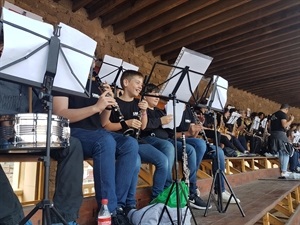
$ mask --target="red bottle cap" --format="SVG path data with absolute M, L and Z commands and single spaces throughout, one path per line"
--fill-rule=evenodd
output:
M 101 202 L 102 205 L 107 205 L 108 203 L 108 199 L 102 199 Z

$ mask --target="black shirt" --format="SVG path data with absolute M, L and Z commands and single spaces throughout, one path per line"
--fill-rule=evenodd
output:
M 273 114 L 272 114 L 271 118 L 270 122 L 271 120 L 271 125 L 270 127 L 271 131 L 281 131 L 285 132 L 285 128 L 282 125 L 281 121 L 282 119 L 286 119 L 287 121 L 287 114 L 280 110 L 278 111 Z
M 98 97 L 93 97 L 93 94 L 99 95 L 101 94 L 96 83 L 92 81 L 92 86 L 91 90 L 92 94 L 90 98 L 81 97 L 77 96 L 70 96 L 69 99 L 69 108 L 81 108 L 93 105 L 98 101 Z M 81 128 L 89 130 L 94 130 L 98 129 L 102 127 L 101 124 L 100 117 L 99 113 L 95 113 L 95 114 L 78 122 L 70 123 L 70 127 L 73 128 Z

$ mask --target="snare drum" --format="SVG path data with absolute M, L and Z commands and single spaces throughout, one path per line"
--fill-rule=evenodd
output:
M 48 115 L 41 113 L 21 113 L 23 114 L 9 115 L 0 115 L 0 150 L 4 149 L 14 149 L 19 150 L 26 149 L 34 151 L 36 149 L 46 149 L 47 129 L 47 121 Z M 51 123 L 51 127 L 50 148 L 58 148 L 65 147 L 69 146 L 70 130 L 69 125 L 69 121 L 65 118 L 54 115 L 52 115 Z

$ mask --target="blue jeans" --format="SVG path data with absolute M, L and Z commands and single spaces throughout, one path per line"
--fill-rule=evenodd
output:
M 222 148 L 218 147 L 218 155 L 219 163 L 218 165 L 217 156 L 217 151 L 213 152 L 214 153 L 206 154 L 204 155 L 204 159 L 210 159 L 214 160 L 212 162 L 213 174 L 215 175 L 216 172 L 219 168 L 223 173 L 225 170 L 225 159 L 224 152 Z M 220 182 L 221 184 L 221 192 L 223 192 L 225 191 L 224 178 L 220 175 L 222 174 L 217 174 L 221 176 Z M 218 182 L 214 185 L 214 189 L 217 194 L 218 192 Z M 216 146 L 215 145 L 211 145 L 211 147 L 215 150 L 216 150 Z M 216 177 L 216 180 L 220 178 L 218 177 Z
M 285 150 L 279 150 L 278 153 L 279 160 L 280 162 L 280 166 L 281 172 L 286 172 L 288 167 L 289 159 L 290 158 L 288 154 Z
M 155 137 L 149 136 L 143 138 L 146 142 L 152 145 L 157 149 L 159 150 L 164 154 L 165 154 L 168 160 L 168 171 L 167 178 L 164 189 L 165 188 L 171 185 L 173 180 L 172 177 L 172 171 L 174 163 L 175 155 L 175 150 L 174 145 L 167 140 Z
M 149 163 L 153 164 L 155 166 L 155 170 L 153 178 L 152 195 L 151 197 L 153 200 L 156 196 L 162 192 L 165 186 L 169 172 L 169 165 L 167 156 L 159 150 L 150 144 L 139 144 L 139 153 L 142 162 Z
M 297 151 L 295 151 L 292 157 L 289 158 L 289 168 L 291 172 L 296 172 L 297 170 L 298 165 L 299 167 L 299 152 Z
M 114 212 L 117 207 L 121 207 L 128 206 L 125 204 L 135 205 L 135 197 L 138 172 L 140 168 L 140 160 L 138 154 L 138 143 L 134 138 L 125 136 L 118 133 L 106 131 L 105 129 L 91 130 L 87 130 L 79 128 L 72 128 L 71 131 L 72 136 L 76 137 L 81 141 L 85 157 L 93 157 L 93 169 L 95 186 L 96 198 L 99 208 L 101 203 L 101 199 L 106 198 L 108 199 L 108 207 L 110 212 Z

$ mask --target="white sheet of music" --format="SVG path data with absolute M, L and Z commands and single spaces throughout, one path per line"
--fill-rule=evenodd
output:
M 176 93 L 176 98 L 184 102 L 188 102 L 192 94 L 202 78 L 207 69 L 212 61 L 213 58 L 211 57 L 183 47 L 180 52 L 174 65 L 181 68 L 188 66 L 190 70 L 183 80 L 178 89 Z M 169 96 L 173 91 L 180 78 L 182 69 L 177 68 L 173 68 L 168 76 L 167 80 L 172 77 L 161 89 L 161 94 L 164 96 Z M 189 89 L 189 85 L 191 85 L 191 92 Z
M 232 112 L 230 118 L 228 119 L 227 124 L 234 124 L 237 120 L 240 116 L 241 118 L 241 114 L 240 114 L 236 112 Z
M 183 112 L 185 109 L 186 105 L 184 103 L 178 102 L 177 104 L 176 102 L 175 113 L 176 119 L 175 117 L 176 126 L 177 128 L 180 124 L 182 119 Z M 173 101 L 168 101 L 168 102 L 165 107 L 166 113 L 166 115 L 172 115 L 174 114 L 173 109 Z M 172 120 L 169 124 L 163 125 L 162 126 L 163 128 L 167 128 L 174 129 L 174 121 Z
M 260 118 L 257 116 L 256 115 L 252 123 L 251 128 L 253 130 L 258 130 L 260 122 Z
M 109 84 L 113 84 L 113 83 L 115 79 L 118 74 L 119 67 L 123 66 L 123 70 L 119 76 L 116 82 L 116 86 L 119 88 L 121 88 L 120 79 L 122 72 L 126 70 L 133 70 L 138 71 L 139 67 L 136 66 L 127 62 L 126 62 L 119 58 L 110 56 L 111 55 L 104 55 L 103 62 L 99 71 L 98 75 L 101 80 Z
M 0 72 L 16 77 L 17 77 L 42 84 L 46 70 L 46 67 L 48 59 L 49 45 L 46 46 L 27 58 L 26 57 L 39 47 L 49 41 L 32 33 L 31 33 L 4 23 L 3 25 L 4 33 L 4 49 L 0 61 L 0 67 L 4 66 L 17 60 L 25 58 L 26 59 L 4 69 L 0 70 Z M 91 38 L 75 29 L 60 22 L 61 32 L 59 38 L 61 43 L 83 52 L 91 56 L 84 55 L 78 52 L 62 47 L 62 49 L 69 63 L 71 68 L 81 84 L 85 87 L 93 60 L 93 56 L 96 48 L 97 43 Z M 53 36 L 53 26 L 49 24 L 32 19 L 3 8 L 2 10 L 3 16 L 3 20 L 7 21 L 34 32 L 49 39 Z M 60 51 L 59 55 L 57 71 L 54 81 L 54 87 L 71 90 L 76 92 L 83 93 L 85 89 L 81 87 L 77 80 L 74 77 Z
M 209 106 L 213 109 L 215 110 L 219 110 L 223 111 L 227 101 L 227 97 L 228 81 L 221 77 L 217 75 L 214 75 L 213 80 L 213 85 L 215 86 L 216 90 L 216 91 L 212 97 L 213 93 L 210 94 L 207 104 Z M 212 100 L 212 104 L 211 102 Z
M 264 128 L 266 127 L 267 123 L 267 118 L 265 118 L 259 123 L 261 123 L 261 127 Z

